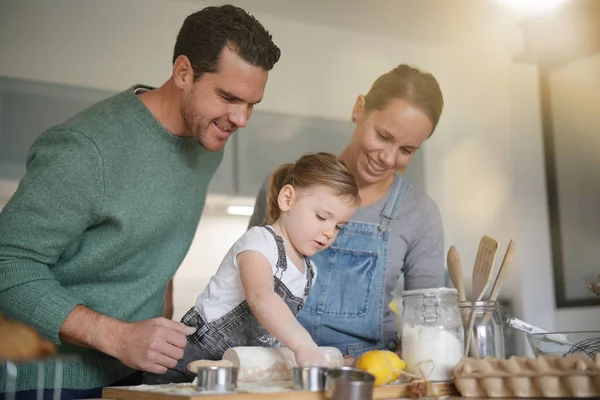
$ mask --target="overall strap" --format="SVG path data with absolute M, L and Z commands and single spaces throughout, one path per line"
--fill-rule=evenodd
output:
M 283 274 L 287 269 L 287 258 L 284 243 L 282 238 L 276 234 L 272 228 L 268 226 L 264 226 L 265 229 L 272 234 L 275 240 L 277 248 L 278 256 L 276 267 L 276 271 L 275 275 L 278 279 L 282 279 Z
M 276 277 L 281 280 L 282 278 L 283 272 L 287 270 L 287 258 L 283 242 L 283 238 L 277 235 L 272 228 L 268 226 L 263 227 L 272 234 L 276 242 L 277 247 L 278 251 L 278 260 L 276 266 L 277 270 Z M 312 265 L 307 257 L 304 257 L 305 267 L 306 276 L 307 276 L 305 289 L 304 290 L 304 298 L 306 298 L 312 286 L 315 274 Z
M 304 291 L 304 297 L 305 299 L 308 295 L 312 286 L 312 285 L 314 278 L 314 270 L 311 263 L 308 258 L 309 257 L 304 257 L 305 264 L 306 280 L 306 285 Z
M 392 220 L 397 216 L 400 206 L 407 194 L 409 187 L 408 182 L 399 174 L 397 174 L 389 191 L 388 198 L 384 207 L 381 213 L 380 228 L 381 231 L 386 230 L 391 220 Z

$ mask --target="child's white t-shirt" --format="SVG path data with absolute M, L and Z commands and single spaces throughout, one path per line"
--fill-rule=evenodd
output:
M 276 242 L 272 234 L 263 227 L 253 227 L 246 232 L 230 249 L 224 258 L 216 273 L 210 280 L 205 290 L 197 299 L 195 309 L 207 323 L 213 322 L 226 314 L 243 302 L 245 298 L 238 266 L 237 255 L 244 251 L 250 250 L 259 252 L 269 260 L 274 277 L 277 271 L 278 251 Z M 306 266 L 302 274 L 287 256 L 287 269 L 283 273 L 279 271 L 276 275 L 294 296 L 303 298 L 307 280 Z M 313 285 L 316 278 L 316 270 L 314 263 L 310 262 L 314 272 Z

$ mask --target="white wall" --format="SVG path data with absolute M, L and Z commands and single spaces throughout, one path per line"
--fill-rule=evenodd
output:
M 176 274 L 174 281 L 174 319 L 180 319 L 195 303 L 196 297 L 202 292 L 219 265 L 222 259 L 233 244 L 246 230 L 250 217 L 219 216 L 213 215 L 204 215 L 200 222 L 199 226 L 187 256 Z
M 0 73 L 7 76 L 119 91 L 135 83 L 161 85 L 170 76 L 172 52 L 176 36 L 185 16 L 211 3 L 207 1 L 131 0 L 55 0 L 48 2 L 24 0 L 17 2 L 3 2 L 0 6 Z M 366 36 L 315 26 L 309 26 L 264 15 L 255 15 L 273 35 L 275 43 L 282 49 L 282 57 L 271 74 L 261 109 L 288 113 L 349 119 L 352 106 L 357 95 L 367 91 L 373 80 L 383 72 L 402 62 L 412 62 L 435 72 L 440 66 L 438 49 L 402 43 L 393 40 Z
M 517 255 L 511 273 L 504 286 L 503 294 L 514 302 L 516 314 L 527 321 L 550 330 L 600 330 L 600 307 L 556 310 L 549 230 L 544 159 L 537 70 L 533 66 L 512 62 L 513 56 L 519 54 L 519 38 L 511 24 L 500 24 L 490 26 L 445 49 L 445 91 L 447 106 L 440 130 L 426 147 L 425 157 L 427 190 L 440 204 L 444 218 L 447 242 L 456 244 L 463 258 L 463 266 L 467 258 L 471 270 L 477 248 L 477 241 L 481 234 L 487 234 L 498 239 L 500 244 L 497 266 L 501 262 L 503 253 L 510 239 L 514 239 L 517 246 Z M 598 78 L 597 70 L 588 66 L 587 78 L 583 81 L 580 74 L 570 74 L 572 86 L 574 78 L 581 87 L 588 86 L 586 103 L 590 105 L 586 111 L 576 104 L 579 126 L 587 129 L 589 135 L 599 121 L 592 105 L 598 97 L 597 91 L 590 88 L 592 76 Z M 574 113 L 563 107 L 559 107 L 571 118 Z M 574 278 L 589 279 L 589 275 Z
M 0 207 L 4 205 L 10 198 L 14 192 L 17 188 L 17 182 L 12 181 L 0 180 Z
M 544 172 L 536 72 L 534 67 L 512 63 L 511 59 L 518 48 L 514 27 L 504 24 L 490 25 L 486 31 L 466 36 L 464 40 L 443 49 L 293 22 L 259 14 L 257 18 L 269 29 L 283 52 L 281 60 L 272 72 L 261 109 L 342 119 L 348 118 L 356 95 L 365 92 L 378 75 L 402 62 L 412 63 L 438 76 L 446 99 L 446 107 L 439 128 L 425 147 L 425 173 L 428 191 L 440 206 L 445 226 L 446 247 L 455 243 L 470 276 L 479 239 L 483 233 L 500 240 L 499 253 L 503 253 L 510 238 L 516 239 L 518 254 L 503 292 L 515 302 L 515 314 L 551 330 L 556 326 L 546 205 Z M 52 2 L 22 1 L 0 3 L 0 75 L 118 91 L 137 82 L 159 85 L 169 76 L 172 47 L 177 32 L 185 16 L 209 3 L 198 1 L 136 0 L 56 0 Z M 199 270 L 194 266 L 201 265 L 203 277 L 213 268 L 245 224 L 238 220 L 216 248 L 212 235 L 204 236 L 203 223 L 214 227 L 227 222 L 205 218 L 180 276 L 188 276 Z M 573 325 L 585 323 L 586 315 L 566 310 L 560 315 L 568 315 Z M 211 244 L 205 251 L 198 246 L 206 240 Z M 204 281 L 193 284 L 200 289 Z
M 554 302 L 545 208 L 545 193 L 541 147 L 541 128 L 537 92 L 537 74 L 533 67 L 513 63 L 512 57 L 519 47 L 514 35 L 515 27 L 509 24 L 498 24 L 482 29 L 445 49 L 444 91 L 447 105 L 439 130 L 427 144 L 425 155 L 426 175 L 425 179 L 428 192 L 437 202 L 444 218 L 446 244 L 455 244 L 460 254 L 465 275 L 471 276 L 479 241 L 483 233 L 500 241 L 496 263 L 498 269 L 510 239 L 515 241 L 517 254 L 510 273 L 503 286 L 501 297 L 511 300 L 514 314 L 520 318 L 550 329 L 554 327 Z M 524 335 L 517 334 L 519 350 L 524 351 Z M 466 278 L 467 293 L 470 293 L 470 279 Z M 530 181 L 535 183 L 529 187 L 523 187 Z M 535 218 L 528 217 L 535 212 Z
M 550 83 L 553 124 L 556 148 L 556 163 L 560 213 L 563 247 L 565 289 L 567 297 L 580 297 L 584 294 L 589 294 L 587 283 L 594 281 L 600 272 L 598 227 L 600 222 L 598 207 L 600 203 L 600 160 L 598 156 L 600 149 L 600 115 L 597 108 L 600 103 L 600 53 L 576 61 L 556 69 L 550 75 Z M 600 307 L 583 307 L 570 309 L 558 309 L 556 315 L 557 328 L 568 330 L 575 326 L 580 329 L 600 330 Z

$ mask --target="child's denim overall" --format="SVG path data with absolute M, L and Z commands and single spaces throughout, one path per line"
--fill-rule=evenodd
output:
M 310 257 L 320 272 L 302 311 L 298 315 L 298 319 L 309 332 L 319 346 L 333 346 L 339 348 L 344 355 L 357 355 L 370 349 L 395 349 L 398 342 L 397 336 L 383 337 L 383 331 L 384 299 L 384 291 L 389 239 L 389 222 L 395 218 L 399 208 L 406 195 L 409 185 L 401 176 L 397 175 L 389 192 L 387 201 L 382 211 L 379 224 L 351 221 L 341 229 L 333 245 L 327 249 Z
M 268 332 L 260 323 L 251 311 L 246 301 L 245 301 L 219 319 L 207 324 L 193 307 L 184 315 L 181 322 L 189 326 L 196 327 L 197 331 L 188 337 L 188 342 L 184 350 L 184 356 L 178 362 L 174 369 L 170 369 L 164 374 L 156 374 L 146 373 L 144 377 L 144 383 L 149 384 L 191 382 L 196 375 L 187 370 L 187 365 L 191 362 L 197 360 L 220 360 L 227 349 L 232 347 L 243 346 L 281 347 L 281 343 Z M 287 259 L 283 239 L 276 234 L 270 227 L 264 227 L 274 236 L 278 251 L 278 258 L 274 280 L 274 291 L 283 299 L 294 315 L 301 309 L 311 287 L 315 275 L 311 264 L 305 259 L 307 282 L 304 292 L 304 298 L 299 298 L 293 295 L 290 291 L 281 281 L 282 276 L 287 267 Z

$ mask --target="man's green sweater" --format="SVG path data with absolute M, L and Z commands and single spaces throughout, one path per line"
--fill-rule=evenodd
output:
M 205 201 L 208 185 L 223 156 L 222 152 L 209 153 L 192 139 L 173 136 L 152 115 L 131 88 L 89 108 L 63 124 L 53 127 L 39 136 L 31 148 L 27 162 L 27 171 L 16 192 L 0 214 L 0 310 L 9 318 L 27 323 L 58 345 L 59 354 L 77 354 L 80 361 L 65 361 L 62 387 L 76 389 L 96 388 L 115 382 L 134 372 L 117 360 L 94 350 L 60 343 L 59 328 L 78 303 L 109 316 L 131 322 L 162 316 L 167 283 L 180 265 L 193 239 Z M 36 388 L 36 364 L 19 366 L 17 390 Z M 46 387 L 52 387 L 54 380 L 54 361 L 45 364 Z

